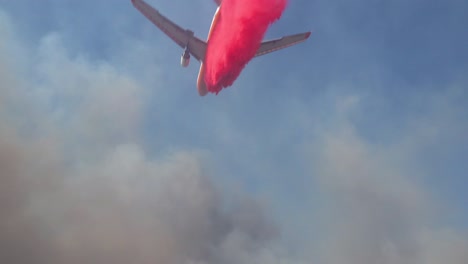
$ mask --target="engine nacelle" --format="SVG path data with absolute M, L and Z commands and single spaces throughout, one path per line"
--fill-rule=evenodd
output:
M 185 51 L 183 55 L 182 53 L 181 60 L 181 66 L 183 67 L 187 67 L 189 65 L 190 61 L 190 53 L 187 51 Z

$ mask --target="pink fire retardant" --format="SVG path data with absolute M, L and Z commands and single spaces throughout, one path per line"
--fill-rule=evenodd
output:
M 204 63 L 206 68 L 205 76 L 204 76 L 208 91 L 217 94 L 224 88 L 232 85 L 248 62 L 254 57 L 269 26 L 281 17 L 282 13 L 286 7 L 287 0 L 223 0 L 219 10 L 220 14 L 216 25 L 214 25 L 210 34 Z

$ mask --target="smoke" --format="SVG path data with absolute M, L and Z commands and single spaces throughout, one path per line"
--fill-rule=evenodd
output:
M 220 6 L 218 22 L 210 36 L 205 60 L 206 68 L 205 80 L 208 91 L 218 94 L 221 89 L 232 85 L 248 62 L 252 59 L 258 49 L 267 29 L 270 24 L 279 19 L 286 6 L 287 0 L 224 0 Z
M 317 143 L 312 150 L 313 171 L 325 199 L 324 206 L 314 219 L 321 219 L 324 223 L 321 228 L 327 232 L 316 253 L 317 263 L 362 263 L 366 264 L 377 263 L 440 263 L 463 264 L 468 258 L 468 238 L 463 231 L 440 224 L 440 220 L 445 218 L 444 211 L 440 209 L 429 191 L 418 182 L 421 170 L 411 153 L 415 150 L 414 142 L 418 140 L 420 145 L 434 144 L 433 137 L 424 144 L 421 139 L 435 132 L 426 130 L 426 126 L 422 124 L 421 129 L 414 129 L 420 125 L 418 120 L 413 121 L 412 133 L 406 134 L 410 137 L 407 142 L 395 145 L 373 144 L 360 137 L 356 128 L 350 120 L 350 116 L 359 111 L 360 100 L 356 95 L 337 100 L 337 115 L 333 117 L 326 116 L 335 120 L 332 126 L 318 133 Z M 441 116 L 436 118 L 430 118 L 432 125 L 446 122 L 449 116 Z M 456 122 L 448 130 L 458 130 Z M 439 102 L 447 99 L 438 97 Z M 442 130 L 446 131 L 446 126 L 441 126 Z
M 0 12 L 0 31 L 2 39 L 0 43 L 0 92 L 2 102 L 0 106 L 0 263 L 7 263 L 181 263 L 237 263 L 245 261 L 263 263 L 281 258 L 272 244 L 277 235 L 276 227 L 262 214 L 262 208 L 255 200 L 239 198 L 228 207 L 223 202 L 224 195 L 212 184 L 198 153 L 189 151 L 178 151 L 158 156 L 149 156 L 139 142 L 144 91 L 138 83 L 105 62 L 96 63 L 80 55 L 72 57 L 63 46 L 60 34 L 49 34 L 41 40 L 37 48 L 25 49 L 17 39 L 7 17 Z M 23 66 L 20 54 L 31 54 Z
M 205 164 L 196 151 L 185 150 L 150 155 L 141 141 L 142 116 L 145 108 L 145 88 L 131 77 L 105 62 L 97 62 L 80 55 L 72 56 L 62 43 L 61 34 L 49 34 L 27 48 L 16 37 L 8 19 L 0 12 L 0 167 L 0 263 L 117 263 L 161 263 L 214 264 L 255 263 L 284 264 L 298 263 L 285 249 L 288 245 L 259 203 L 249 198 L 230 197 L 214 185 Z M 412 119 L 411 131 L 400 132 L 407 137 L 393 144 L 371 142 L 360 136 L 352 120 L 360 103 L 359 96 L 346 98 L 336 108 L 339 113 L 334 115 L 324 110 L 324 120 L 316 119 L 311 121 L 310 108 L 295 105 L 285 108 L 286 115 L 296 118 L 305 117 L 313 125 L 299 132 L 313 135 L 312 155 L 304 157 L 313 168 L 300 168 L 304 176 L 316 179 L 316 185 L 309 189 L 321 191 L 313 202 L 319 205 L 315 208 L 307 207 L 307 202 L 297 200 L 298 214 L 287 215 L 286 230 L 298 222 L 304 244 L 293 244 L 304 263 L 402 263 L 439 263 L 466 264 L 468 245 L 466 233 L 452 224 L 449 216 L 438 210 L 437 204 L 417 178 L 427 164 L 419 164 L 411 153 L 421 154 L 416 147 L 427 144 L 422 141 L 458 144 L 457 138 L 447 143 L 440 137 L 459 135 L 466 139 L 466 125 L 464 111 L 459 115 L 444 110 L 465 110 L 465 90 L 461 88 L 462 96 L 456 95 L 454 100 L 436 96 L 437 103 L 427 106 L 434 111 L 423 116 L 423 125 Z M 296 175 L 284 175 L 281 183 L 288 192 L 297 192 L 286 183 Z M 265 161 L 254 157 L 247 166 L 264 166 Z M 278 195 L 275 202 L 283 203 L 285 198 Z M 314 135 L 314 128 L 328 126 Z M 290 164 L 279 163 L 286 170 Z

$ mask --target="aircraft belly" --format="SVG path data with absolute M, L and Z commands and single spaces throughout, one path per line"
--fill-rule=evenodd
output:
M 200 68 L 197 80 L 197 87 L 199 95 L 202 96 L 206 95 L 208 93 L 206 85 L 204 78 L 205 74 L 205 66 L 203 62 L 200 63 Z

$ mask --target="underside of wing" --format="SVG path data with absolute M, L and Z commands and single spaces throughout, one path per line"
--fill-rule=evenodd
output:
M 189 51 L 197 60 L 201 62 L 204 61 L 207 47 L 207 43 L 197 38 L 192 36 L 192 37 L 189 42 L 188 47 Z
M 206 50 L 206 43 L 203 41 L 195 37 L 193 32 L 182 28 L 161 14 L 155 9 L 144 1 L 142 0 L 132 0 L 132 4 L 148 19 L 176 43 L 183 48 L 188 48 L 190 52 L 196 59 L 200 61 L 204 59 L 205 54 Z
M 310 36 L 311 32 L 307 32 L 303 33 L 287 36 L 277 39 L 262 42 L 260 47 L 255 55 L 256 57 L 282 49 L 289 47 L 302 42 L 304 41 Z

